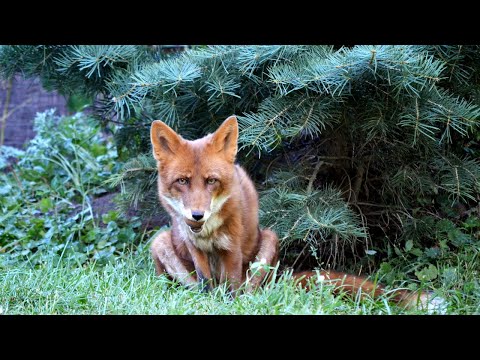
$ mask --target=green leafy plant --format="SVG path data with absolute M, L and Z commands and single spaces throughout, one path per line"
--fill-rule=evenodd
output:
M 0 253 L 4 254 L 6 263 L 15 263 L 21 260 L 27 260 L 34 264 L 40 264 L 51 258 L 59 259 L 63 258 L 73 260 L 80 265 L 88 261 L 104 263 L 124 254 L 143 234 L 139 229 L 142 222 L 136 217 L 127 219 L 123 214 L 113 210 L 100 216 L 94 213 L 93 204 L 96 198 L 106 193 L 104 183 L 118 167 L 117 156 L 114 145 L 102 131 L 97 123 L 80 113 L 66 117 L 58 117 L 53 110 L 36 115 L 34 128 L 37 134 L 24 151 L 12 151 L 2 146 L 2 154 L 6 156 L 15 155 L 19 162 L 10 166 L 9 171 L 0 174 Z

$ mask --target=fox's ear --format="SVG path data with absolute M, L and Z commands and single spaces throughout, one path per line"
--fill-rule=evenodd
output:
M 163 122 L 159 120 L 154 120 L 151 125 L 151 133 L 150 131 L 153 154 L 154 158 L 158 161 L 164 160 L 166 156 L 170 156 L 174 154 L 181 142 L 181 138 L 176 132 Z
M 236 116 L 233 115 L 227 118 L 218 129 L 214 132 L 212 139 L 212 143 L 215 150 L 219 152 L 222 151 L 225 153 L 227 160 L 233 163 L 237 152 L 238 130 L 238 125 Z

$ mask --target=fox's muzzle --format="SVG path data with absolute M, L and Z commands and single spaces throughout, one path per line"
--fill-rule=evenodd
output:
M 190 230 L 195 233 L 199 233 L 202 229 L 203 225 L 204 222 L 197 221 L 193 221 L 185 218 L 185 222 L 189 227 Z

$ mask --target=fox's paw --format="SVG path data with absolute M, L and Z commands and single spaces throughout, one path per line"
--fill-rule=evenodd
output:
M 200 291 L 206 293 L 212 290 L 211 282 L 212 281 L 203 277 L 199 279 L 198 284 Z

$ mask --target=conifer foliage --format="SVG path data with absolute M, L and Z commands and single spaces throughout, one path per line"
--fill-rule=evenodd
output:
M 240 125 L 239 159 L 256 181 L 261 203 L 260 218 L 262 225 L 274 227 L 281 240 L 284 262 L 297 268 L 325 263 L 335 267 L 364 261 L 370 254 L 385 255 L 390 246 L 403 246 L 418 222 L 430 217 L 434 221 L 449 216 L 453 220 L 463 217 L 463 213 L 451 214 L 453 208 L 471 212 L 478 204 L 480 188 L 479 133 L 480 102 L 479 93 L 480 48 L 476 46 L 410 46 L 406 45 L 386 46 L 361 45 L 346 47 L 320 46 L 193 46 L 183 51 L 167 52 L 163 46 L 80 46 L 3 46 L 0 50 L 0 71 L 5 78 L 19 72 L 26 76 L 40 76 L 45 86 L 67 95 L 80 93 L 94 97 L 95 115 L 107 128 L 114 124 L 117 143 L 127 160 L 123 172 L 112 177 L 111 184 L 122 186 L 128 200 L 146 211 L 160 211 L 156 202 L 155 167 L 149 144 L 149 128 L 152 120 L 161 119 L 190 140 L 212 131 L 229 115 L 236 114 Z M 420 247 L 432 246 L 437 240 L 434 233 L 425 233 L 415 238 Z

